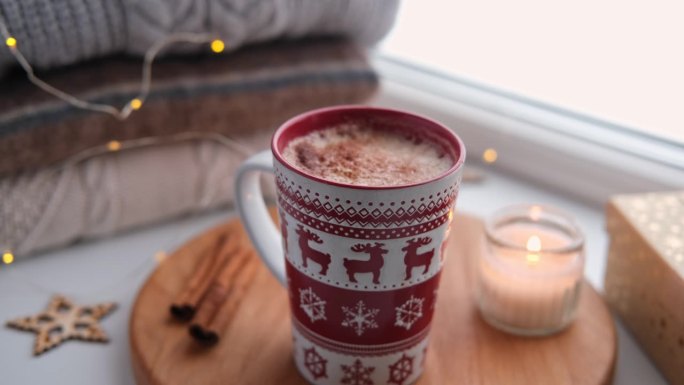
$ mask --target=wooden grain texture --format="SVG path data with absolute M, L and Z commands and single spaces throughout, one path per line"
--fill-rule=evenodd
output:
M 448 251 L 448 258 L 442 279 L 425 372 L 417 384 L 524 385 L 548 384 L 559 385 L 571 384 L 600 385 L 611 383 L 616 353 L 616 337 L 612 318 L 601 298 L 589 285 L 585 285 L 576 322 L 563 333 L 548 338 L 525 338 L 508 335 L 493 329 L 483 322 L 473 304 L 473 278 L 470 260 L 477 256 L 482 229 L 481 221 L 474 217 L 458 216 L 455 220 Z M 131 314 L 130 327 L 131 356 L 136 379 L 139 385 L 212 384 L 266 385 L 270 384 L 303 385 L 307 382 L 298 375 L 292 360 L 289 310 L 287 294 L 252 252 L 250 263 L 259 264 L 254 279 L 217 345 L 211 348 L 203 348 L 189 337 L 186 325 L 170 318 L 167 308 L 191 273 L 201 254 L 196 252 L 222 232 L 229 231 L 238 235 L 232 238 L 249 245 L 249 241 L 237 221 L 232 221 L 203 234 L 188 243 L 163 262 L 141 289 Z

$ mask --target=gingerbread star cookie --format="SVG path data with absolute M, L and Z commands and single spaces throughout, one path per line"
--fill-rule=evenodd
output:
M 115 303 L 104 303 L 91 306 L 78 306 L 65 297 L 57 295 L 52 298 L 46 310 L 35 315 L 8 321 L 6 326 L 17 329 L 37 333 L 34 348 L 34 355 L 39 355 L 69 339 L 99 342 L 108 342 L 108 337 L 99 324 L 99 320 L 117 308 Z

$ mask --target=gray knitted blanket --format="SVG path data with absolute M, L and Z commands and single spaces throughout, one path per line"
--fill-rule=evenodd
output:
M 0 0 L 0 17 L 19 42 L 21 51 L 35 67 L 46 68 L 73 63 L 86 59 L 122 52 L 141 55 L 154 43 L 174 32 L 214 33 L 226 40 L 229 50 L 249 43 L 275 39 L 317 35 L 345 35 L 363 44 L 372 44 L 381 38 L 391 27 L 400 0 Z M 14 62 L 5 45 L 0 46 L 0 72 Z M 183 47 L 184 50 L 201 49 L 200 47 Z

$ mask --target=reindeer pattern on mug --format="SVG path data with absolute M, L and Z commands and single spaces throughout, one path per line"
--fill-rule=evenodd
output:
M 286 229 L 288 235 L 295 234 L 282 242 L 290 246 L 286 257 L 297 269 L 308 276 L 321 282 L 339 287 L 350 288 L 358 290 L 387 290 L 411 286 L 431 278 L 439 271 L 444 261 L 439 255 L 443 252 L 444 237 L 439 233 L 444 231 L 438 228 L 421 236 L 380 242 L 376 241 L 366 242 L 336 236 L 313 230 L 298 222 L 294 231 Z M 349 250 L 334 255 L 328 250 Z M 288 222 L 292 219 L 285 217 Z
M 332 258 L 330 254 L 321 252 L 311 246 L 309 242 L 313 242 L 317 244 L 322 244 L 323 242 L 320 236 L 310 230 L 306 229 L 301 225 L 297 225 L 296 233 L 298 236 L 299 251 L 301 256 L 303 267 L 308 269 L 308 261 L 312 260 L 320 266 L 319 274 L 325 276 L 327 273 Z
M 355 277 L 355 273 L 372 273 L 372 282 L 375 284 L 380 284 L 379 279 L 382 268 L 384 264 L 384 255 L 388 253 L 388 250 L 383 248 L 384 243 L 376 242 L 374 244 L 370 243 L 362 244 L 361 243 L 351 246 L 351 250 L 358 253 L 369 253 L 369 260 L 356 260 L 345 258 L 343 258 L 343 265 L 350 281 L 356 283 L 358 282 Z
M 427 274 L 428 271 L 433 258 L 435 249 L 433 248 L 422 253 L 418 253 L 417 249 L 422 246 L 430 245 L 433 240 L 429 237 L 420 237 L 407 240 L 407 245 L 400 250 L 405 251 L 404 258 L 404 262 L 406 270 L 406 275 L 404 279 L 407 280 L 411 279 L 414 266 L 415 267 L 424 267 L 422 274 Z
M 384 201 L 371 201 L 367 194 L 336 196 L 339 190 L 302 182 L 298 175 L 276 167 L 276 184 L 279 190 L 278 203 L 285 254 L 291 305 L 296 364 L 308 380 L 317 384 L 409 384 L 422 369 L 441 268 L 444 262 L 443 249 L 450 226 L 458 184 L 446 180 L 440 190 L 421 194 L 420 189 L 398 192 L 395 199 Z

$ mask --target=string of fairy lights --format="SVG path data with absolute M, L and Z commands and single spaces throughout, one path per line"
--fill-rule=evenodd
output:
M 211 51 L 218 54 L 224 52 L 226 46 L 224 41 L 210 34 L 181 32 L 171 34 L 151 46 L 146 52 L 143 60 L 141 81 L 138 94 L 121 107 L 106 104 L 90 102 L 79 98 L 57 88 L 46 82 L 36 75 L 33 67 L 26 58 L 21 51 L 21 41 L 9 31 L 5 22 L 0 17 L 0 35 L 10 53 L 25 72 L 28 80 L 34 85 L 46 92 L 76 108 L 110 115 L 122 121 L 128 118 L 132 112 L 142 108 L 149 93 L 152 80 L 152 66 L 159 53 L 171 45 L 182 43 L 199 44 L 208 44 Z M 14 263 L 15 255 L 9 248 L 2 251 L 2 262 L 7 265 Z M 107 151 L 118 151 L 122 149 L 122 142 L 113 140 L 104 145 Z M 147 138 L 139 143 L 128 143 L 126 147 L 134 147 L 145 144 L 152 138 Z M 240 146 L 235 146 L 230 138 L 223 137 L 222 143 L 230 142 L 232 148 L 242 151 Z M 90 153 L 84 153 L 77 156 L 71 163 L 77 162 L 88 157 Z M 93 152 L 100 152 L 101 148 L 95 148 Z M 157 260 L 163 252 L 155 254 Z
M 158 54 L 165 48 L 173 44 L 183 43 L 200 44 L 210 43 L 211 50 L 215 53 L 222 53 L 225 49 L 225 42 L 209 34 L 183 32 L 172 34 L 152 45 L 145 53 L 142 69 L 142 78 L 139 93 L 122 107 L 118 108 L 111 105 L 90 102 L 80 99 L 49 84 L 36 76 L 33 68 L 20 50 L 20 42 L 9 32 L 4 21 L 0 19 L 0 33 L 9 51 L 26 73 L 29 81 L 41 89 L 77 108 L 109 114 L 120 120 L 128 118 L 133 111 L 138 110 L 142 107 L 149 93 L 152 77 L 152 65 Z
M 253 148 L 217 133 L 184 132 L 165 137 L 151 137 L 135 139 L 122 142 L 110 142 L 106 145 L 91 148 L 71 157 L 55 171 L 75 166 L 83 162 L 103 154 L 124 150 L 137 149 L 145 147 L 194 141 L 210 142 L 224 147 L 234 153 L 246 158 L 253 153 Z M 101 283 L 99 287 L 88 287 L 87 296 L 92 298 L 84 298 L 82 292 L 68 292 L 58 290 L 70 297 L 85 300 L 93 299 L 101 294 L 111 295 L 112 290 L 129 290 L 134 284 L 129 285 L 126 283 L 132 283 L 143 274 L 163 262 L 169 256 L 169 250 L 175 249 L 183 242 L 191 238 L 198 231 L 193 225 L 186 223 L 181 225 L 168 225 L 172 228 L 176 226 L 176 229 L 168 232 L 161 243 L 161 247 L 152 254 L 152 258 L 147 257 L 143 258 L 125 271 L 114 278 Z M 44 284 L 42 280 L 35 280 L 30 276 L 22 273 L 16 269 L 9 269 L 3 273 L 9 278 L 13 278 L 16 282 L 40 293 L 49 294 L 58 291 Z M 206 208 L 214 205 L 221 191 L 220 187 L 203 192 L 197 204 L 198 209 L 192 211 L 192 215 L 186 221 L 201 213 L 206 212 Z M 8 265 L 14 262 L 14 256 L 9 249 L 3 253 L 3 263 Z
M 171 34 L 151 46 L 146 52 L 143 60 L 141 81 L 138 94 L 121 107 L 86 101 L 59 89 L 44 81 L 36 75 L 33 68 L 20 50 L 21 43 L 8 29 L 4 21 L 0 17 L 0 35 L 8 48 L 10 53 L 24 70 L 30 82 L 44 91 L 77 108 L 110 115 L 120 120 L 126 120 L 133 112 L 142 108 L 149 93 L 152 80 L 152 67 L 157 55 L 170 45 L 181 43 L 202 44 L 209 44 L 211 51 L 218 54 L 224 52 L 226 46 L 224 41 L 210 34 L 181 32 Z M 488 164 L 496 162 L 498 155 L 495 149 L 487 148 L 482 155 L 483 161 Z M 7 265 L 14 263 L 15 257 L 11 249 L 5 249 L 2 254 L 2 262 Z M 113 140 L 104 145 L 108 151 L 119 151 L 122 147 L 121 142 Z M 78 160 L 89 154 L 81 154 L 81 158 L 75 159 Z M 232 140 L 224 137 L 226 142 Z M 95 152 L 101 150 L 96 147 Z

